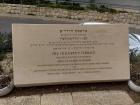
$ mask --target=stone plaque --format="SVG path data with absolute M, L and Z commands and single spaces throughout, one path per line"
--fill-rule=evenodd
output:
M 19 87 L 44 85 L 57 84 L 80 83 L 90 82 L 117 81 L 124 81 L 130 78 L 129 60 L 128 45 L 129 47 L 128 40 L 128 26 L 119 24 L 115 25 L 89 25 L 65 24 L 48 24 L 44 25 L 38 24 L 39 25 L 33 24 L 13 24 L 12 28 L 13 36 L 13 58 L 14 78 L 14 82 L 15 86 Z

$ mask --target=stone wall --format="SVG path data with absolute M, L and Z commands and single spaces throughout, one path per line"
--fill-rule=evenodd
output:
M 140 24 L 140 13 L 131 13 L 133 12 L 125 13 L 119 13 L 115 14 L 104 12 L 106 13 L 100 13 L 96 11 L 87 10 L 83 11 L 73 11 L 62 9 L 56 8 L 40 7 L 35 6 L 31 5 L 27 5 L 13 4 L 0 4 L 0 12 L 2 13 L 15 14 L 30 15 L 35 16 L 50 17 L 65 18 L 81 20 L 92 21 L 108 22 L 111 23 L 123 23 L 136 24 Z

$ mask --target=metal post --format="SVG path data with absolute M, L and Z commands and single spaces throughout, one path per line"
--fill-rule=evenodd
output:
M 23 2 L 24 1 L 20 0 L 20 8 L 21 6 L 20 11 L 20 15 L 22 15 L 22 11 L 23 7 L 22 8 L 23 4 Z
M 20 0 L 21 6 L 22 4 L 22 0 Z
M 3 1 L 3 6 L 4 4 L 4 0 Z
M 56 2 L 54 3 L 58 4 L 58 0 L 56 0 Z
M 37 9 L 39 9 L 39 16 L 41 16 L 40 13 L 40 0 L 37 0 L 37 6 L 38 4 Z M 38 11 L 37 10 L 37 12 L 38 12 Z
M 74 8 L 73 10 L 74 6 L 74 1 L 72 0 L 72 17 L 74 17 Z

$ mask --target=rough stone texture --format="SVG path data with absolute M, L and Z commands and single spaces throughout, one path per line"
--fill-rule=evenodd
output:
M 70 93 L 55 93 L 51 94 L 44 94 L 41 98 L 41 105 L 73 105 L 72 98 L 72 97 Z
M 74 105 L 129 105 L 134 104 L 134 102 L 131 98 L 126 92 L 122 91 L 115 91 L 109 90 L 111 91 L 101 91 L 85 92 L 76 92 L 72 94 L 74 102 Z
M 95 99 L 93 96 L 92 92 L 74 92 L 72 93 L 73 101 L 74 105 L 91 105 L 95 104 L 96 105 L 96 102 L 94 101 Z M 98 105 L 98 104 L 97 103 L 97 105 Z
M 134 104 L 134 102 L 131 97 L 126 93 L 128 92 L 122 91 L 110 91 L 108 95 L 108 96 L 110 100 L 110 105 L 129 105 Z M 105 91 L 105 93 L 106 93 L 106 92 Z
M 16 14 L 29 15 L 35 16 L 50 17 L 65 18 L 81 20 L 92 21 L 108 22 L 113 23 L 123 23 L 136 24 L 140 24 L 140 12 L 134 12 L 124 13 L 120 13 L 114 14 L 106 12 L 104 13 L 100 13 L 96 11 L 90 11 L 92 10 L 86 11 L 75 11 L 62 9 L 56 8 L 40 7 L 35 6 L 31 5 L 27 5 L 13 4 L 0 4 L 0 13 Z
M 24 96 L 12 97 L 4 98 L 0 99 L 0 105 L 40 105 L 40 96 L 36 95 L 32 95 L 34 96 Z

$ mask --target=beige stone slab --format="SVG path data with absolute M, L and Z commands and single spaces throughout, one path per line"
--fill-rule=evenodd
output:
M 73 101 L 74 105 L 130 105 L 134 104 L 134 102 L 131 98 L 126 92 L 122 91 L 95 91 L 91 92 L 74 92 L 72 93 L 73 99 Z
M 33 95 L 29 96 L 22 96 L 12 97 L 0 99 L 0 105 L 40 105 L 40 96 L 38 95 Z
M 42 85 L 59 84 L 78 83 L 93 82 L 116 81 L 127 81 L 130 77 L 129 59 L 128 48 L 128 25 L 120 24 L 112 25 L 114 24 L 106 25 L 89 25 L 67 24 L 42 24 L 44 25 L 38 24 L 14 24 L 12 28 L 13 36 L 13 60 L 14 82 L 15 86 L 19 87 L 34 86 Z
M 44 94 L 41 98 L 41 105 L 73 105 L 72 98 L 72 97 L 70 93 L 55 93 L 51 94 Z

